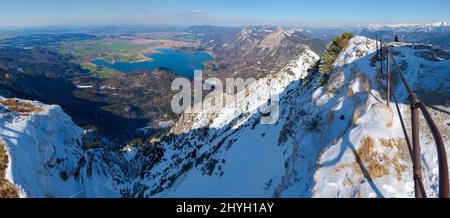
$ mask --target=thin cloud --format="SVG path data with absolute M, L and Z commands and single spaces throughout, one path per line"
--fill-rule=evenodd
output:
M 197 9 L 195 10 L 191 10 L 187 12 L 191 14 L 200 15 L 207 14 L 207 11 L 205 10 L 201 10 Z
M 207 11 L 206 10 L 194 9 L 192 10 L 183 11 L 178 15 L 185 16 L 203 16 L 207 14 Z

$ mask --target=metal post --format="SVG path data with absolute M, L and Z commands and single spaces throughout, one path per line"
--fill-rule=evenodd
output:
M 387 107 L 390 108 L 390 84 L 391 80 L 390 75 L 390 50 L 391 49 L 387 48 L 387 96 L 386 94 Z
M 425 193 L 423 184 L 422 179 L 422 171 L 420 154 L 420 150 L 419 127 L 419 119 L 418 112 L 420 106 L 420 102 L 417 98 L 413 98 L 411 101 L 411 109 L 412 115 L 411 119 L 412 123 L 412 131 L 413 157 L 413 169 L 415 189 L 415 197 L 418 198 L 426 198 L 426 193 Z
M 378 41 L 378 37 L 376 34 L 376 52 L 377 58 L 379 55 L 379 50 Z
M 383 45 L 381 41 L 380 48 L 380 56 L 381 62 L 380 60 L 381 66 L 381 75 L 383 75 Z

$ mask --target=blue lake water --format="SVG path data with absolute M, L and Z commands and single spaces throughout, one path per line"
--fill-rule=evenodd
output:
M 162 67 L 167 68 L 173 71 L 178 75 L 193 78 L 194 70 L 204 70 L 204 62 L 213 60 L 212 56 L 206 53 L 197 53 L 185 51 L 178 51 L 171 49 L 155 49 L 161 53 L 145 55 L 153 60 L 135 63 L 129 62 L 120 62 L 110 63 L 103 60 L 95 60 L 91 62 L 94 64 L 99 65 L 115 69 L 122 72 L 133 72 L 139 69 L 149 70 L 150 71 L 158 67 Z

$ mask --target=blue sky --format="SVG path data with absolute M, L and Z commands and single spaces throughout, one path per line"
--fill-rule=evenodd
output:
M 376 0 L 370 1 L 362 0 L 215 0 L 68 0 L 0 0 L 0 26 L 16 26 L 76 24 L 178 24 L 182 25 L 197 24 L 238 25 L 261 24 L 269 23 L 290 25 L 307 24 L 331 24 L 335 25 L 344 24 L 393 23 L 427 23 L 441 21 L 450 21 L 450 0 Z

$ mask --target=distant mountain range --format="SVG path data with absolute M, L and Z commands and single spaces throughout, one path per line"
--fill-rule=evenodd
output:
M 401 41 L 415 43 L 426 44 L 430 44 L 438 48 L 446 50 L 450 50 L 450 27 L 448 22 L 438 22 L 433 24 L 420 24 L 416 25 L 412 24 L 381 25 L 371 25 L 368 27 L 356 32 L 357 34 L 379 39 L 387 42 L 394 41 L 395 34 L 399 36 Z
M 406 31 L 430 31 L 432 32 L 440 30 L 448 30 L 450 22 L 445 22 L 441 21 L 443 22 L 438 22 L 430 24 L 372 24 L 367 27 L 373 30 L 388 29 L 402 29 Z

